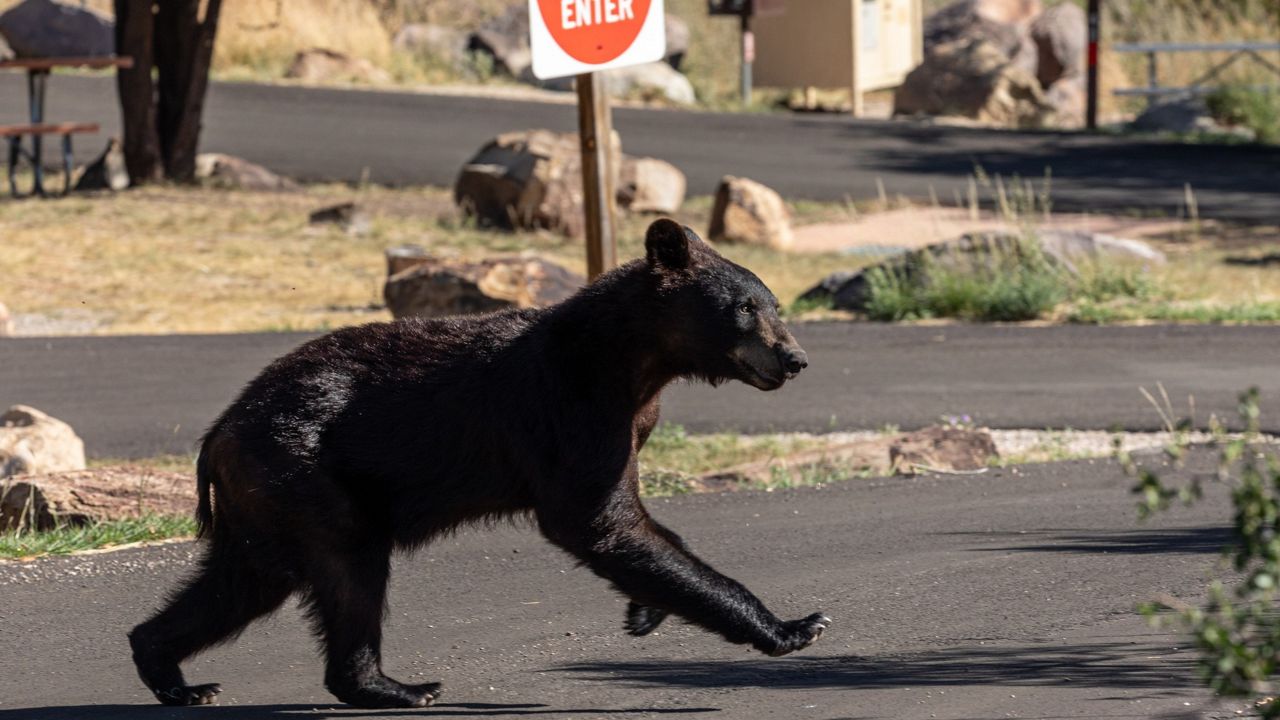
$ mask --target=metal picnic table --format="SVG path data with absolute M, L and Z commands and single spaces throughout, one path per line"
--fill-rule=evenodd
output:
M 65 177 L 64 194 L 70 190 L 72 162 L 71 151 L 71 139 L 74 134 L 98 132 L 98 124 L 77 122 L 45 123 L 45 102 L 48 79 L 54 69 L 75 67 L 95 69 L 116 68 L 129 68 L 133 66 L 133 58 L 120 56 L 98 56 L 93 57 L 68 57 L 22 58 L 0 61 L 0 70 L 25 70 L 28 78 L 29 125 L 0 126 L 0 136 L 9 139 L 8 174 L 11 193 L 18 198 L 15 174 L 19 158 L 25 155 L 33 167 L 32 195 L 47 196 L 43 183 L 42 140 L 44 135 L 61 135 Z M 26 135 L 31 135 L 31 152 L 23 150 L 21 140 Z

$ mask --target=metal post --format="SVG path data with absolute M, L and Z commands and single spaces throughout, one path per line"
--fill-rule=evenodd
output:
M 606 89 L 600 73 L 585 73 L 576 77 L 583 181 L 583 195 L 588 274 L 590 281 L 616 266 L 615 203 L 614 170 L 612 166 L 612 128 L 611 113 Z
M 1154 91 L 1159 87 L 1157 59 L 1157 54 L 1154 50 L 1148 53 L 1148 89 Z M 1156 96 L 1155 92 L 1152 92 L 1147 95 L 1147 107 L 1149 108 L 1154 104 Z
M 749 107 L 752 101 L 753 81 L 752 65 L 754 61 L 755 51 L 754 36 L 750 28 L 750 9 L 743 11 L 740 17 L 741 37 L 741 67 L 740 88 L 741 100 L 743 107 Z
M 30 70 L 28 74 L 29 106 L 31 124 L 38 125 L 43 123 L 46 82 L 49 74 L 49 70 Z M 33 194 L 44 196 L 42 157 L 42 135 L 34 132 L 31 139 L 32 144 Z
M 1100 0 L 1088 0 L 1087 11 L 1088 32 L 1087 81 L 1087 96 L 1086 125 L 1088 129 L 1095 130 L 1098 126 L 1098 108 L 1099 92 L 1098 73 L 1099 51 L 1100 17 Z

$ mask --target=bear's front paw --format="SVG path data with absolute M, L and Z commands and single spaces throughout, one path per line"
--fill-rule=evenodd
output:
M 630 635 L 637 636 L 647 635 L 657 628 L 668 615 L 668 611 L 641 605 L 634 602 L 629 602 L 627 610 L 625 628 Z
M 831 623 L 831 619 L 821 613 L 815 613 L 803 619 L 784 622 L 775 647 L 763 650 L 772 657 L 779 657 L 803 649 L 814 643 L 818 639 Z

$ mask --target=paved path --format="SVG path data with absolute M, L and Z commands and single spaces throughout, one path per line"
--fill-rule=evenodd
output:
M 826 611 L 836 622 L 816 646 L 786 659 L 768 659 L 673 621 L 644 640 L 620 632 L 624 605 L 601 581 L 525 530 L 469 531 L 396 564 L 386 651 L 386 671 L 404 679 L 445 681 L 443 704 L 421 712 L 349 712 L 333 709 L 310 637 L 293 602 L 267 623 L 254 626 L 234 645 L 210 652 L 187 667 L 191 680 L 224 683 L 219 707 L 180 711 L 155 706 L 132 672 L 123 633 L 147 614 L 191 564 L 190 544 L 1 567 L 0 720 L 216 719 L 461 717 L 810 719 L 865 718 L 1181 718 L 1232 717 L 1238 704 L 1215 708 L 1198 684 L 1184 638 L 1152 632 L 1134 612 L 1135 605 L 1161 591 L 1195 602 L 1226 538 L 1227 504 L 1221 487 L 1212 487 L 1204 503 L 1137 526 L 1127 481 L 1108 463 L 1077 462 L 962 477 L 849 481 L 818 490 L 683 497 L 649 503 L 658 517 L 679 531 L 705 559 L 744 582 L 784 617 Z
M 663 418 L 695 430 L 765 431 L 875 429 L 891 424 L 907 429 L 928 425 L 944 414 L 970 414 L 980 423 L 999 428 L 1160 429 L 1161 420 L 1138 390 L 1164 384 L 1180 414 L 1189 413 L 1188 395 L 1194 395 L 1197 421 L 1206 423 L 1211 413 L 1234 419 L 1236 393 L 1254 384 L 1264 391 L 1264 426 L 1280 433 L 1280 327 L 1060 327 L 1038 328 L 987 326 L 906 327 L 847 323 L 798 325 L 796 335 L 810 353 L 811 367 L 780 391 L 766 394 L 735 382 L 718 388 L 680 384 L 665 392 Z M 36 406 L 72 424 L 86 441 L 90 456 L 130 457 L 192 451 L 201 432 L 263 366 L 310 336 L 299 334 L 0 339 L 0 409 L 19 402 Z
M 1008 132 L 879 121 L 854 121 L 843 116 L 695 113 L 665 110 L 617 109 L 616 122 L 628 153 L 660 157 L 677 164 L 688 176 L 691 195 L 710 195 L 722 174 L 746 175 L 771 185 L 788 197 L 835 201 L 876 198 L 879 179 L 889 194 L 928 199 L 931 186 L 949 204 L 979 164 L 990 174 L 1039 179 L 1050 169 L 1056 209 L 1090 211 L 1139 209 L 1176 213 L 1185 201 L 1185 183 L 1193 187 L 1202 217 L 1257 222 L 1280 222 L 1280 184 L 1276 180 L 1280 148 L 1185 144 L 1102 135 Z M 213 83 L 207 103 L 202 149 L 237 154 L 301 179 L 359 181 L 365 172 L 376 183 L 451 185 L 461 164 L 483 143 L 500 132 L 535 127 L 568 131 L 577 127 L 574 106 L 487 98 L 242 84 Z M 104 133 L 119 132 L 113 79 L 59 76 L 49 86 L 48 117 L 102 122 Z M 0 72 L 0 98 L 16 99 L 0 106 L 0 122 L 23 121 L 24 77 Z M 78 140 L 84 158 L 101 147 Z

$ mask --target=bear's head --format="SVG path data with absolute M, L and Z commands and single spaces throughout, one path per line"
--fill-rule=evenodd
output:
M 724 258 L 688 228 L 668 219 L 659 219 L 650 226 L 646 235 L 646 262 L 657 281 L 664 308 L 663 351 L 685 374 L 700 377 L 714 384 L 733 378 L 763 390 L 776 390 L 807 366 L 807 356 L 780 318 L 778 300 L 754 273 Z

